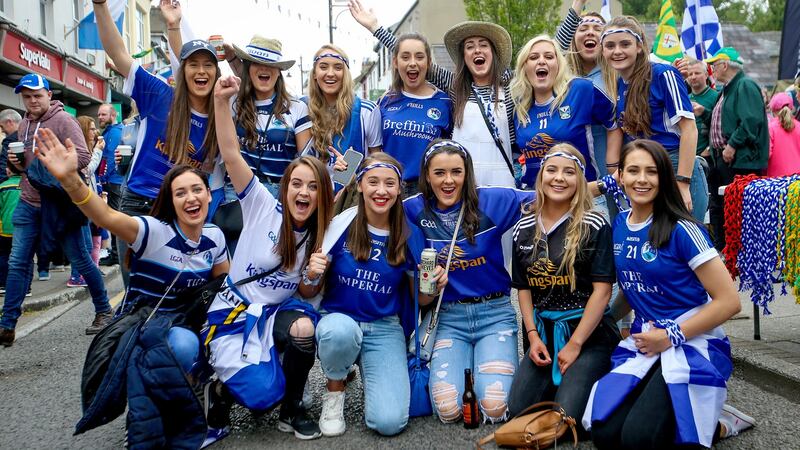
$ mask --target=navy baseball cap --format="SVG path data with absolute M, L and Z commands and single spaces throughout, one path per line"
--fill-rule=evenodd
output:
M 49 86 L 49 82 L 42 76 L 38 74 L 27 74 L 21 78 L 18 84 L 15 89 L 15 93 L 18 94 L 23 88 L 26 89 L 37 90 L 41 89 L 50 90 Z
M 197 39 L 199 40 L 193 40 L 186 43 L 182 46 L 180 54 L 180 60 L 182 61 L 186 59 L 193 54 L 198 51 L 207 51 L 211 56 L 214 61 L 216 61 L 216 53 L 215 48 L 206 41 Z

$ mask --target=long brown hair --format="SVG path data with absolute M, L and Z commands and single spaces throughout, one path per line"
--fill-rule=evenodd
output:
M 589 235 L 589 228 L 584 219 L 587 215 L 598 214 L 592 212 L 593 204 L 584 172 L 574 163 L 577 176 L 576 191 L 571 200 L 569 211 L 572 217 L 567 229 L 564 245 L 564 254 L 557 272 L 562 273 L 566 270 L 570 283 L 570 290 L 574 291 L 576 287 L 575 262 Z M 560 152 L 567 153 L 578 158 L 585 167 L 586 163 L 582 154 L 572 145 L 565 143 L 561 143 L 552 147 L 546 154 Z M 548 200 L 546 195 L 537 195 L 537 201 L 527 205 L 526 213 L 533 214 L 540 222 L 542 211 Z M 543 162 L 536 179 L 535 188 L 537 193 L 543 193 L 543 177 L 545 162 Z M 542 237 L 541 226 L 535 226 L 534 242 L 538 242 Z
M 346 125 L 350 118 L 354 101 L 354 95 L 352 77 L 348 66 L 344 63 L 342 85 L 334 107 L 329 107 L 324 95 L 315 78 L 318 61 L 313 64 L 311 73 L 308 78 L 308 98 L 309 116 L 312 122 L 311 135 L 320 160 L 326 164 L 330 157 L 327 148 L 332 145 L 334 136 L 343 134 Z M 340 48 L 332 44 L 325 44 L 314 54 L 314 60 L 323 53 L 335 53 L 348 60 L 347 54 Z
M 398 176 L 397 183 L 398 195 L 394 204 L 389 210 L 389 221 L 390 227 L 386 258 L 389 265 L 396 266 L 404 262 L 406 258 L 405 249 L 409 233 L 407 228 L 402 200 L 402 181 Z M 369 259 L 372 247 L 370 235 L 368 229 L 368 224 L 363 190 L 358 196 L 357 205 L 357 213 L 353 223 L 350 227 L 347 240 L 347 246 L 357 261 L 365 261 Z M 360 170 L 375 162 L 387 163 L 396 166 L 402 174 L 402 167 L 399 162 L 388 154 L 383 152 L 376 152 L 363 160 L 359 167 Z
M 311 254 L 322 246 L 322 241 L 333 214 L 333 193 L 332 182 L 326 168 L 316 157 L 302 156 L 292 161 L 284 172 L 280 182 L 279 200 L 282 205 L 282 221 L 278 243 L 274 250 L 281 258 L 283 270 L 292 270 L 296 263 L 297 254 L 293 221 L 287 202 L 288 189 L 293 171 L 301 165 L 306 165 L 313 171 L 317 186 L 317 202 L 316 209 L 309 218 L 307 222 L 309 237 L 307 242 L 305 260 L 309 258 Z
M 77 121 L 78 121 L 82 131 L 84 138 L 86 147 L 91 155 L 95 144 L 97 140 L 97 135 L 91 132 L 90 125 L 95 123 L 94 119 L 88 116 L 83 115 L 77 117 Z
M 451 88 L 450 95 L 453 101 L 454 121 L 454 127 L 461 127 L 463 122 L 464 110 L 472 91 L 473 77 L 465 63 L 463 55 L 464 49 L 464 39 L 458 45 L 460 57 L 455 60 L 456 67 L 455 76 Z M 494 108 L 499 107 L 499 93 L 502 88 L 502 79 L 505 68 L 501 67 L 498 54 L 493 43 L 490 39 L 486 38 L 490 45 L 492 56 L 492 64 L 490 70 L 495 102 Z
M 414 32 L 410 33 L 405 33 L 399 36 L 392 51 L 392 61 L 394 63 L 392 70 L 392 84 L 388 93 L 396 95 L 402 92 L 404 86 L 398 70 L 396 64 L 402 42 L 409 40 L 416 40 L 422 43 L 424 47 L 428 62 L 427 65 L 427 70 L 424 75 L 424 79 L 428 79 L 431 70 L 432 62 L 430 45 L 425 37 L 418 33 Z
M 174 89 L 173 98 L 168 116 L 165 136 L 166 140 L 163 151 L 173 164 L 184 164 L 189 162 L 189 154 L 200 150 L 195 148 L 189 139 L 191 114 L 188 85 L 185 79 L 185 69 L 188 59 L 181 61 L 179 72 L 174 76 L 176 85 Z M 210 92 L 205 99 L 208 117 L 205 136 L 202 145 L 206 151 L 205 162 L 213 161 L 218 151 L 215 122 L 213 92 Z M 210 85 L 214 85 L 221 75 L 216 58 L 210 58 L 214 61 L 215 69 L 214 78 L 209 80 Z
M 257 129 L 256 94 L 249 72 L 252 65 L 257 63 L 245 60 L 241 76 L 241 82 L 240 89 L 237 96 L 235 105 L 236 111 L 236 125 L 244 128 L 246 146 L 253 149 L 256 145 L 258 140 Z M 283 120 L 283 115 L 289 110 L 292 96 L 288 93 L 282 73 L 279 68 L 278 73 L 278 77 L 274 87 L 274 91 L 275 97 L 272 106 L 272 115 L 279 120 Z
M 652 78 L 652 67 L 648 57 L 648 49 L 650 48 L 642 27 L 638 20 L 631 16 L 616 16 L 604 27 L 604 31 L 616 28 L 627 28 L 640 36 L 642 42 L 636 41 L 636 44 L 639 48 L 630 79 L 625 81 L 629 84 L 622 121 L 622 128 L 625 133 L 634 137 L 648 137 L 652 134 L 651 125 L 651 113 L 649 103 L 649 91 Z M 607 85 L 609 92 L 614 95 L 610 98 L 616 98 L 616 79 L 613 83 L 614 89 Z M 609 65 L 604 56 L 600 58 L 603 64 L 601 67 L 604 71 Z
M 464 210 L 463 221 L 461 228 L 470 243 L 474 244 L 477 231 L 479 227 L 478 200 L 477 190 L 472 159 L 468 151 L 454 141 L 446 139 L 435 139 L 428 145 L 422 162 L 418 184 L 419 191 L 425 201 L 425 206 L 430 212 L 432 203 L 436 202 L 435 194 L 428 180 L 428 173 L 430 162 L 436 156 L 440 154 L 452 154 L 459 155 L 464 162 L 465 170 L 464 182 L 461 188 L 461 197 Z M 437 146 L 428 156 L 427 152 L 430 148 L 438 144 L 446 144 Z

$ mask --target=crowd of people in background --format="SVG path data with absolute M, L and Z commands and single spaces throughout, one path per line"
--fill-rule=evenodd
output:
M 129 402 L 127 439 L 130 446 L 156 439 L 168 446 L 204 447 L 227 436 L 234 403 L 259 413 L 280 405 L 278 429 L 304 440 L 345 434 L 345 388 L 357 366 L 363 380 L 366 425 L 380 435 L 396 435 L 408 426 L 411 388 L 406 353 L 416 317 L 413 302 L 436 313 L 438 326 L 429 363 L 432 412 L 445 424 L 463 420 L 464 371 L 472 373 L 479 412 L 485 422 L 501 423 L 541 401 L 554 400 L 578 422 L 579 436 L 602 448 L 667 448 L 677 444 L 704 448 L 754 425 L 755 420 L 726 403 L 726 383 L 733 366 L 722 324 L 740 310 L 738 295 L 719 255 L 725 245 L 724 197 L 718 191 L 739 175 L 785 176 L 800 173 L 800 82 L 766 100 L 735 47 L 724 47 L 704 61 L 682 58 L 672 65 L 654 61 L 640 22 L 627 15 L 607 20 L 575 0 L 554 36 L 534 36 L 514 54 L 508 32 L 497 24 L 467 21 L 450 28 L 443 40 L 456 69 L 452 72 L 433 62 L 427 37 L 414 33 L 394 36 L 360 0 L 350 0 L 352 17 L 392 52 L 392 85 L 376 103 L 356 96 L 346 50 L 327 43 L 315 52 L 305 98 L 292 95 L 283 76 L 292 65 L 277 38 L 254 35 L 247 45 L 216 48 L 204 40 L 182 41 L 180 3 L 161 1 L 170 45 L 179 60 L 173 87 L 131 58 L 103 0 L 92 3 L 103 47 L 122 76 L 137 113 L 124 124 L 114 104 L 100 104 L 95 116 L 72 117 L 52 95 L 47 79 L 34 73 L 23 76 L 15 90 L 26 111 L 0 110 L 3 138 L 0 159 L 0 345 L 12 346 L 22 304 L 35 278 L 46 283 L 53 265 L 70 264 L 69 286 L 88 288 L 96 312 L 85 332 L 92 335 L 140 317 L 136 351 L 153 355 L 147 359 L 115 354 L 129 375 L 108 371 L 103 382 L 150 400 Z M 119 264 L 126 289 L 122 303 L 112 312 L 100 267 Z M 310 415 L 309 373 L 318 357 L 326 380 L 319 420 Z M 424 248 L 435 251 L 434 293 L 418 289 L 414 283 Z M 84 425 L 112 408 L 113 397 L 103 390 L 84 406 Z M 217 283 L 199 320 L 194 311 L 196 288 Z M 182 417 L 157 433 L 145 424 L 154 417 Z M 171 368 L 162 379 L 147 376 L 154 365 Z M 226 59 L 235 75 L 222 76 L 220 61 Z M 193 399 L 202 390 L 206 407 L 199 412 Z

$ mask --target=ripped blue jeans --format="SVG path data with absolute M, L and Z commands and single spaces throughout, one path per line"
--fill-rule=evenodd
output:
M 441 421 L 446 423 L 458 421 L 462 415 L 462 397 L 464 389 L 464 369 L 471 368 L 474 380 L 474 389 L 484 421 L 493 423 L 506 420 L 508 395 L 518 363 L 517 323 L 514 309 L 508 296 L 495 299 L 473 304 L 463 304 L 456 302 L 443 303 L 440 310 L 439 323 L 430 366 L 430 391 L 435 410 Z

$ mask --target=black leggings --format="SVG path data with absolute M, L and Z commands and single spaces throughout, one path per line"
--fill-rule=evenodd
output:
M 676 434 L 676 421 L 667 385 L 663 378 L 660 360 L 654 366 L 606 422 L 593 422 L 591 432 L 593 441 L 598 449 L 633 449 L 637 450 L 654 449 L 703 449 L 701 445 L 678 445 L 674 443 Z M 718 423 L 712 444 L 719 440 L 719 425 Z
M 302 311 L 292 310 L 285 310 L 277 312 L 273 328 L 273 335 L 278 351 L 283 353 L 282 368 L 286 380 L 284 397 L 282 403 L 283 407 L 293 410 L 301 402 L 305 385 L 310 371 L 314 365 L 316 347 L 314 336 L 306 337 L 294 337 L 290 335 L 290 330 L 295 321 L 307 316 Z

